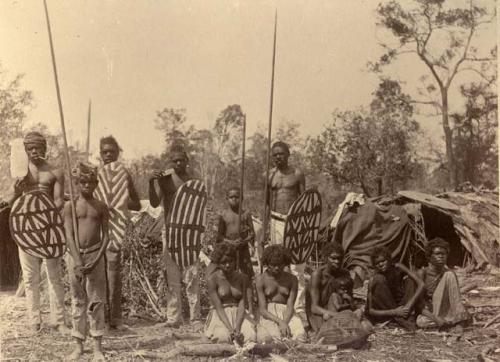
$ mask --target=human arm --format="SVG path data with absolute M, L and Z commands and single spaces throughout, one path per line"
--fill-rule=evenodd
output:
M 162 172 L 157 170 L 155 170 L 149 180 L 149 191 L 148 189 L 150 203 L 152 207 L 158 207 L 163 197 L 163 193 L 162 191 L 160 186 L 159 188 L 159 192 L 156 191 L 155 181 L 158 183 L 159 178 L 162 177 Z
M 306 187 L 305 176 L 303 172 L 301 170 L 297 169 L 296 172 L 298 180 L 298 185 L 299 195 L 300 195 L 305 191 Z
M 266 297 L 264 292 L 265 282 L 264 278 L 264 274 L 262 274 L 257 277 L 256 282 L 256 286 L 258 301 L 260 315 L 266 319 L 270 320 L 274 322 L 278 325 L 284 321 L 279 318 L 271 313 L 267 309 L 267 304 Z
M 246 235 L 244 239 L 245 244 L 247 244 L 253 249 L 255 246 L 255 232 L 254 228 L 251 214 L 248 212 L 245 215 L 243 222 L 244 220 L 244 225 L 243 226 L 246 233 Z
M 21 195 L 25 186 L 24 178 L 17 178 L 14 183 L 11 187 L 9 191 L 8 196 L 5 201 L 4 201 L 2 206 L 3 208 L 3 205 L 7 205 L 12 206 L 12 205 L 17 198 Z
M 222 215 L 219 214 L 217 217 L 217 229 L 216 242 L 219 243 L 223 241 L 225 237 L 226 233 L 226 224 L 224 219 Z
M 136 211 L 140 211 L 141 207 L 139 196 L 136 189 L 131 176 L 130 174 L 127 175 L 128 179 L 128 191 L 129 195 L 128 208 L 130 210 Z
M 207 280 L 207 288 L 209 299 L 219 318 L 227 329 L 230 335 L 234 334 L 234 330 L 230 323 L 228 318 L 225 312 L 221 301 L 217 291 L 218 287 L 215 279 L 216 277 L 214 272 Z
M 235 332 L 240 333 L 242 324 L 245 316 L 245 309 L 246 301 L 248 297 L 248 280 L 246 276 L 241 274 L 240 278 L 241 286 L 243 293 L 243 295 L 238 304 L 238 308 L 237 313 L 235 327 Z M 250 299 L 248 303 L 251 303 Z
M 311 277 L 311 286 L 310 290 L 311 300 L 311 312 L 314 314 L 323 316 L 323 319 L 328 320 L 334 313 L 334 311 L 330 311 L 324 308 L 319 305 L 320 300 L 321 278 L 321 269 L 316 269 L 313 273 Z
M 410 278 L 416 283 L 417 287 L 416 291 L 415 292 L 411 298 L 406 302 L 405 306 L 411 310 L 412 309 L 413 309 L 415 305 L 421 297 L 425 289 L 425 284 L 423 280 L 418 274 L 413 272 L 410 270 L 405 266 L 399 263 L 395 263 L 395 267 L 398 268 L 406 274 L 407 274 L 409 278 Z
M 102 257 L 106 250 L 109 242 L 109 213 L 107 207 L 104 203 L 97 202 L 98 207 L 99 207 L 101 223 L 101 235 L 102 239 L 101 246 L 97 254 L 95 259 L 91 262 L 86 264 L 83 268 L 83 273 L 88 273 L 93 270 L 93 269 L 97 264 Z
M 81 275 L 81 269 L 83 265 L 81 256 L 78 248 L 77 248 L 74 236 L 74 230 L 73 226 L 72 213 L 71 203 L 69 200 L 65 205 L 63 211 L 64 223 L 66 239 L 66 244 L 69 250 L 69 252 L 72 258 L 74 263 L 75 273 L 77 275 Z
M 58 169 L 54 171 L 55 179 L 53 190 L 53 197 L 55 206 L 59 209 L 61 209 L 64 205 L 64 174 L 62 169 Z

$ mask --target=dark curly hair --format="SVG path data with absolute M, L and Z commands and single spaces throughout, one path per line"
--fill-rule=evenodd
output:
M 184 146 L 181 144 L 173 144 L 169 150 L 170 156 L 171 158 L 173 154 L 178 153 L 182 154 L 185 158 L 187 160 L 189 160 L 189 158 Z
M 277 147 L 279 147 L 283 149 L 287 154 L 288 155 L 290 155 L 290 150 L 288 144 L 285 143 L 281 141 L 277 141 L 272 145 L 271 150 L 272 150 Z
M 370 256 L 370 259 L 373 266 L 377 257 L 382 256 L 390 263 L 392 263 L 392 256 L 390 250 L 385 247 L 375 247 L 372 252 Z
M 236 250 L 234 246 L 227 242 L 223 241 L 221 242 L 216 244 L 213 252 L 212 253 L 210 258 L 213 263 L 218 264 L 219 264 L 224 257 L 225 257 L 236 260 Z
M 450 250 L 450 246 L 448 242 L 441 238 L 437 237 L 429 241 L 425 249 L 426 258 L 429 259 L 432 253 L 434 248 L 439 247 L 440 247 L 446 250 L 449 255 Z
M 267 266 L 272 265 L 288 265 L 291 263 L 292 259 L 290 251 L 281 245 L 270 245 L 264 249 L 262 257 L 262 263 Z
M 100 147 L 102 148 L 103 145 L 106 144 L 110 145 L 114 147 L 119 151 L 123 151 L 122 150 L 119 145 L 115 138 L 111 135 L 110 135 L 100 139 Z
M 321 249 L 321 253 L 324 258 L 328 258 L 334 251 L 343 257 L 344 255 L 344 250 L 342 246 L 338 243 L 334 242 L 329 242 L 325 244 L 324 244 L 322 248 Z
M 335 289 L 337 290 L 341 288 L 339 287 L 344 287 L 348 292 L 351 295 L 353 291 L 354 283 L 352 279 L 349 274 L 350 273 L 345 273 L 335 279 Z

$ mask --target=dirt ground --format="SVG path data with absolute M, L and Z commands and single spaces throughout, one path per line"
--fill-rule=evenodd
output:
M 318 354 L 301 354 L 293 348 L 279 357 L 253 358 L 254 360 L 279 361 L 281 356 L 286 361 L 426 361 L 500 361 L 500 319 L 485 329 L 484 324 L 500 313 L 500 272 L 478 273 L 467 273 L 463 270 L 457 271 L 462 287 L 475 287 L 464 294 L 467 306 L 474 316 L 474 324 L 460 333 L 429 331 L 418 331 L 413 334 L 389 326 L 377 327 L 375 333 L 369 337 L 369 344 L 362 350 L 340 350 Z M 35 334 L 29 331 L 26 315 L 25 299 L 15 297 L 15 291 L 0 291 L 0 356 L 2 361 L 64 361 L 71 350 L 71 336 L 62 336 L 48 326 L 48 305 L 44 300 L 43 329 Z M 103 340 L 106 358 L 111 361 L 139 361 L 164 359 L 182 337 L 194 332 L 196 327 L 188 326 L 177 329 L 168 329 L 152 320 L 129 317 L 126 322 L 130 329 L 123 332 L 108 333 Z M 214 358 L 176 356 L 174 360 L 187 361 L 205 361 L 218 360 Z M 90 343 L 86 342 L 84 361 L 91 361 Z M 159 358 L 150 357 L 152 354 L 165 357 Z

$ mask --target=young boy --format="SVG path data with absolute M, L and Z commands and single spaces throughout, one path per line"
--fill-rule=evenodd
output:
M 74 238 L 71 204 L 67 202 L 64 208 L 64 218 L 68 248 L 71 256 L 68 260 L 68 269 L 70 277 L 70 284 L 72 295 L 72 313 L 73 327 L 72 334 L 75 344 L 75 349 L 67 359 L 72 360 L 78 360 L 83 355 L 83 343 L 86 337 L 87 329 L 87 317 L 89 321 L 89 331 L 94 343 L 93 350 L 93 361 L 104 361 L 105 359 L 102 351 L 101 342 L 105 328 L 104 313 L 104 307 L 106 299 L 105 261 L 103 255 L 106 250 L 108 242 L 108 211 L 105 204 L 93 198 L 93 193 L 98 184 L 97 175 L 97 168 L 91 165 L 80 163 L 73 173 L 80 186 L 80 195 L 75 202 L 79 248 L 78 248 Z
M 235 246 L 237 250 L 237 268 L 241 271 L 249 278 L 253 278 L 254 273 L 251 261 L 249 247 L 254 248 L 255 236 L 255 232 L 253 226 L 252 217 L 250 213 L 242 210 L 241 219 L 241 229 L 240 226 L 239 212 L 240 200 L 240 191 L 239 187 L 230 187 L 226 193 L 226 197 L 229 207 L 223 210 L 218 219 L 218 233 L 217 242 L 226 241 Z

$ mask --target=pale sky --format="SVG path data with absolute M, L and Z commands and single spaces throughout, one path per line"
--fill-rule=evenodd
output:
M 209 127 L 222 109 L 231 104 L 240 104 L 247 116 L 249 134 L 268 120 L 274 10 L 278 9 L 277 57 L 275 83 L 274 121 L 291 120 L 303 123 L 301 130 L 304 135 L 319 133 L 335 108 L 344 109 L 367 105 L 378 83 L 377 77 L 367 71 L 366 62 L 377 59 L 383 53 L 377 43 L 384 34 L 376 25 L 375 10 L 379 2 L 375 0 L 327 1 L 252 1 L 82 0 L 62 1 L 48 0 L 65 115 L 70 143 L 85 141 L 88 100 L 92 99 L 91 151 L 95 151 L 100 137 L 113 133 L 123 147 L 125 158 L 160 152 L 164 149 L 162 137 L 154 127 L 155 112 L 165 107 L 186 108 L 188 121 L 199 127 Z M 59 117 L 42 0 L 11 1 L 1 0 L 0 5 L 0 41 L 3 50 L 0 59 L 3 68 L 11 74 L 24 73 L 23 87 L 34 92 L 36 106 L 29 114 L 30 122 L 44 122 L 53 132 L 59 129 Z M 422 65 L 414 62 L 393 68 L 394 77 L 404 77 Z M 428 127 L 433 121 L 422 119 L 423 123 L 439 137 L 440 126 Z M 495 39 L 495 27 L 484 39 Z

